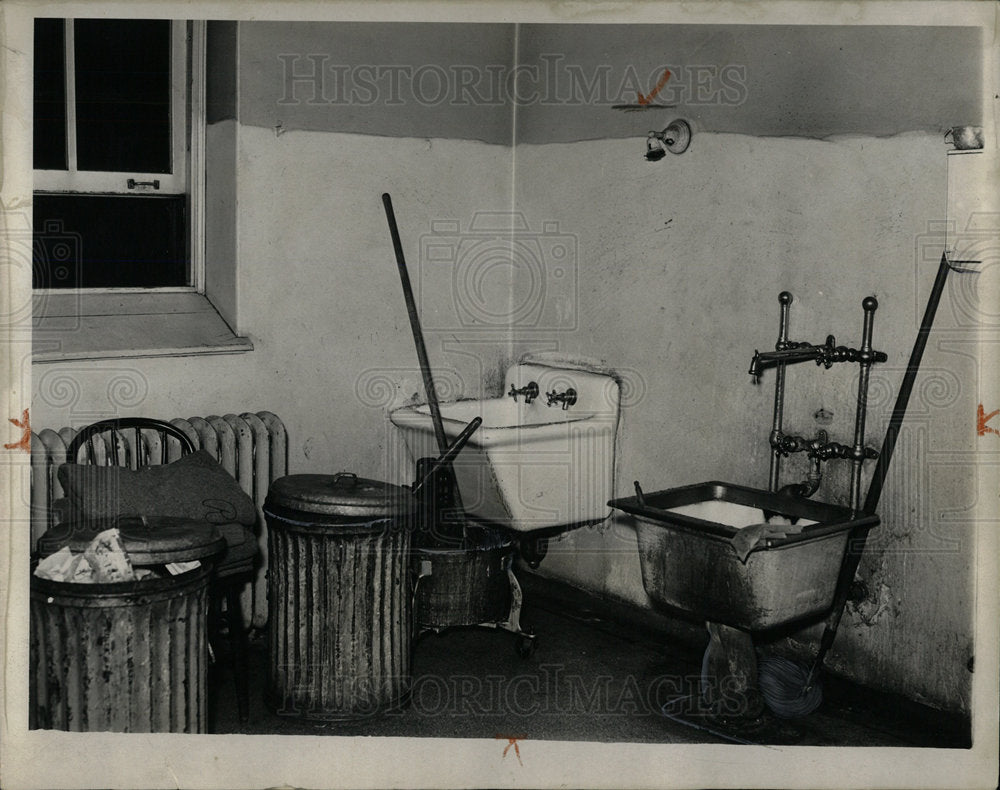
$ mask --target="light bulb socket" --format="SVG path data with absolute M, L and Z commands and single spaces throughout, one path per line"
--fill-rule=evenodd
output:
M 663 158 L 667 154 L 661 143 L 659 133 L 655 132 L 650 132 L 647 138 L 645 157 L 647 161 L 657 161 Z

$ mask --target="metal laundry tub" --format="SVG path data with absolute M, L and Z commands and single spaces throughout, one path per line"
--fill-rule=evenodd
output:
M 269 658 L 266 700 L 278 715 L 337 721 L 361 718 L 394 709 L 407 701 L 411 687 L 412 606 L 408 566 L 413 499 L 408 489 L 343 473 L 334 476 L 310 474 L 290 475 L 272 483 L 264 508 L 269 530 L 268 604 L 269 608 Z
M 642 503 L 635 497 L 612 500 L 609 505 L 636 516 L 642 578 L 647 593 L 655 602 L 707 620 L 750 631 L 767 629 L 827 611 L 831 607 L 849 536 L 859 537 L 880 523 L 877 515 L 854 514 L 847 508 L 714 481 L 644 494 Z M 766 540 L 749 552 L 744 564 L 733 547 L 732 540 L 742 526 L 763 521 L 768 514 L 807 522 L 800 533 Z
M 83 731 L 205 733 L 207 708 L 207 633 L 208 587 L 213 558 L 225 548 L 225 540 L 212 525 L 173 518 L 120 523 L 121 541 L 135 568 L 198 560 L 200 567 L 177 575 L 113 583 L 59 582 L 32 576 L 30 595 L 30 646 L 31 668 L 29 722 L 31 728 Z M 97 526 L 80 524 L 53 530 L 38 541 L 42 557 L 64 545 L 79 552 L 109 523 Z

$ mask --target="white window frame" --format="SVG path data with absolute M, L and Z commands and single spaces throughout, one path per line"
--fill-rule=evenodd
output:
M 190 48 L 185 56 L 188 79 L 187 101 L 184 110 L 185 131 L 180 137 L 188 145 L 186 173 L 189 208 L 189 286 L 139 288 L 34 289 L 33 362 L 54 363 L 75 359 L 128 358 L 250 352 L 254 347 L 249 338 L 235 334 L 235 327 L 227 325 L 206 294 L 205 226 L 206 146 L 205 92 L 207 23 L 203 20 L 175 22 L 187 36 L 190 29 Z M 109 348 L 102 327 L 107 316 L 134 316 L 134 339 L 130 348 Z M 168 319 L 166 336 L 150 337 L 147 319 L 152 314 Z M 192 329 L 191 314 L 207 312 L 216 318 L 200 336 Z M 47 171 L 35 170 L 35 191 L 45 191 L 38 176 Z
M 75 169 L 75 118 L 69 118 L 73 103 L 70 99 L 70 47 L 67 43 L 67 130 L 68 148 L 73 154 L 68 163 L 72 169 L 64 171 L 34 169 L 34 191 L 59 194 L 187 194 L 189 202 L 187 285 L 166 287 L 81 288 L 79 293 L 205 293 L 205 231 L 204 227 L 205 193 L 205 125 L 206 24 L 204 20 L 173 20 L 171 29 L 172 43 L 171 71 L 172 95 L 172 160 L 175 164 L 175 174 L 153 174 L 114 172 L 80 171 Z M 160 189 L 129 189 L 126 182 L 129 177 L 139 181 L 160 181 Z M 65 293 L 65 289 L 34 289 L 35 293 L 44 296 Z M 71 38 L 72 20 L 66 20 L 67 39 Z M 72 134 L 74 145 L 68 145 Z
M 79 171 L 77 161 L 74 40 L 75 19 L 65 19 L 64 24 L 64 46 L 66 110 L 67 170 L 35 170 L 35 187 L 36 191 L 68 193 L 135 194 L 159 194 L 174 195 L 185 194 L 187 190 L 188 172 L 187 120 L 189 79 L 188 74 L 188 24 L 182 20 L 173 20 L 171 24 L 171 155 L 172 173 L 154 173 L 123 171 Z M 130 179 L 136 184 L 159 183 L 158 188 L 143 186 L 127 186 Z

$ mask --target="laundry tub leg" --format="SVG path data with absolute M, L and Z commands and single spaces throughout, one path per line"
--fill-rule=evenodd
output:
M 704 700 L 715 715 L 728 718 L 755 719 L 763 713 L 764 702 L 758 687 L 757 660 L 751 634 L 744 630 L 718 623 L 707 622 L 710 640 L 704 656 L 702 670 L 702 692 Z

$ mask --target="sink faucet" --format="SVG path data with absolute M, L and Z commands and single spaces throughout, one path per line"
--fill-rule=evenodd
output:
M 515 388 L 514 383 L 511 383 L 511 390 L 506 394 L 512 397 L 517 401 L 518 394 L 524 396 L 524 404 L 530 404 L 534 399 L 538 397 L 540 391 L 537 383 L 532 381 L 523 387 L 519 388 Z
M 749 371 L 755 384 L 759 382 L 760 372 L 766 368 L 809 360 L 815 360 L 817 364 L 829 369 L 833 364 L 843 362 L 887 362 L 887 356 L 884 352 L 846 347 L 836 345 L 836 338 L 829 334 L 824 345 L 814 345 L 785 341 L 774 351 L 762 353 L 756 350 Z
M 571 406 L 575 404 L 577 400 L 577 394 L 574 388 L 569 388 L 564 392 L 560 393 L 554 392 L 546 392 L 547 406 L 551 406 L 555 403 L 562 403 L 562 410 L 567 410 Z
M 816 360 L 818 364 L 824 364 L 828 367 L 832 364 L 834 355 L 836 351 L 835 339 L 832 335 L 827 337 L 827 342 L 823 345 L 812 345 L 805 343 L 788 343 L 786 347 L 769 352 L 763 352 L 755 351 L 749 371 L 755 383 L 758 382 L 761 371 L 782 363 L 795 363 L 810 360 Z

